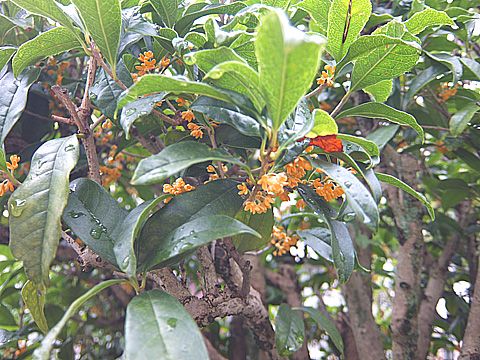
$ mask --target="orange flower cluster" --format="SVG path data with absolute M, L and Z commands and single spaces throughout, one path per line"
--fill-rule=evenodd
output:
M 194 190 L 196 188 L 190 184 L 186 184 L 183 178 L 179 178 L 172 184 L 164 184 L 163 187 L 163 192 L 166 194 L 177 195 Z M 171 197 L 164 200 L 164 203 L 168 203 L 172 198 Z
M 333 87 L 334 83 L 334 81 L 333 81 L 336 68 L 335 66 L 327 65 L 324 67 L 325 71 L 322 71 L 322 73 L 321 77 L 317 79 L 317 84 L 320 85 L 325 85 L 328 87 Z
M 184 111 L 181 114 L 182 119 L 188 122 L 190 122 L 194 120 L 195 118 L 195 116 L 193 112 L 194 111 L 188 110 Z
M 282 172 L 277 174 L 271 173 L 263 175 L 257 182 L 257 186 L 250 196 L 248 200 L 245 201 L 244 210 L 252 213 L 253 214 L 267 212 L 271 207 L 276 197 L 278 197 L 284 201 L 288 200 L 288 192 L 283 188 L 288 185 L 288 178 L 286 174 Z M 240 195 L 246 195 L 250 192 L 245 183 L 243 183 L 237 186 Z
M 13 183 L 9 180 L 5 180 L 1 183 L 0 184 L 0 197 L 4 195 L 9 191 L 12 192 L 14 191 L 14 187 Z
M 271 206 L 274 201 L 274 196 L 263 191 L 258 191 L 250 197 L 246 202 L 245 200 L 244 209 L 245 211 L 249 211 L 253 214 L 259 213 L 259 214 L 267 212 L 271 207 Z
M 440 97 L 440 102 L 443 103 L 445 102 L 455 95 L 457 95 L 456 94 L 458 90 L 458 85 L 457 83 L 454 87 L 450 87 L 449 88 L 448 83 L 443 83 L 445 84 L 442 84 L 440 92 L 438 94 L 439 99 Z
M 156 68 L 156 59 L 153 58 L 154 56 L 152 51 L 147 51 L 142 54 L 140 54 L 138 60 L 140 60 L 141 64 L 135 67 L 138 72 L 138 76 L 142 76 L 150 72 Z
M 187 126 L 187 127 L 190 131 L 190 135 L 195 138 L 198 139 L 203 138 L 203 132 L 200 126 L 192 122 L 190 122 Z
M 183 107 L 187 106 L 187 101 L 184 99 L 180 97 L 176 99 L 176 102 L 179 107 Z
M 293 188 L 297 186 L 303 177 L 305 176 L 306 172 L 312 170 L 312 166 L 308 160 L 300 156 L 297 157 L 297 158 L 285 166 L 285 169 L 288 176 L 288 185 Z
M 10 157 L 10 162 L 6 162 L 6 165 L 9 170 L 13 171 L 17 169 L 20 159 L 21 158 L 17 155 L 13 155 L 11 156 Z
M 272 232 L 271 244 L 277 249 L 273 253 L 274 256 L 281 256 L 285 254 L 289 251 L 291 247 L 296 245 L 299 239 L 298 235 L 288 236 L 283 226 L 274 226 Z
M 322 182 L 321 180 L 317 178 L 313 182 L 312 184 L 317 194 L 322 197 L 328 202 L 332 200 L 340 197 L 344 194 L 344 190 L 338 185 L 332 181 L 328 178 Z
M 121 168 L 117 166 L 117 167 L 100 166 L 100 169 L 102 177 L 102 182 L 103 186 L 108 186 L 113 183 L 117 181 L 121 176 Z
M 66 61 L 62 62 L 58 64 L 56 59 L 54 58 L 49 59 L 49 60 L 47 64 L 49 69 L 47 70 L 47 74 L 51 76 L 55 75 L 55 73 L 57 77 L 55 81 L 57 85 L 61 85 L 63 81 L 64 76 L 63 75 L 65 71 L 70 65 L 70 63 Z
M 336 135 L 328 135 L 324 136 L 318 136 L 315 138 L 310 139 L 310 141 L 309 145 L 312 145 L 317 146 L 324 150 L 324 151 L 328 153 L 337 152 L 342 152 L 343 150 L 343 145 L 341 139 L 338 139 Z

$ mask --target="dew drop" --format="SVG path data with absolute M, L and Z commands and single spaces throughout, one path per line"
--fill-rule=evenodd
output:
M 97 95 L 94 93 L 90 93 L 90 99 L 92 100 L 96 100 L 97 99 Z
M 139 115 L 141 116 L 145 116 L 149 114 L 147 111 L 141 111 Z
M 99 228 L 94 228 L 92 229 L 91 229 L 90 233 L 91 237 L 98 240 L 98 238 L 99 240 L 102 234 L 102 230 Z
M 177 324 L 177 319 L 175 318 L 170 318 L 167 320 L 167 324 L 172 328 L 175 328 Z
M 130 108 L 128 109 L 127 109 L 125 114 L 127 115 L 125 116 L 130 116 L 134 114 L 136 111 L 136 109 L 134 108 Z
M 130 257 L 128 256 L 126 257 L 125 258 L 122 263 L 122 265 L 126 267 L 127 266 L 129 265 L 130 261 Z
M 350 188 L 352 185 L 352 183 L 350 181 L 346 181 L 345 183 L 344 181 L 344 185 L 346 188 Z
M 21 215 L 23 211 L 27 201 L 19 199 L 14 199 L 10 204 L 10 214 L 15 217 L 17 217 Z
M 68 216 L 74 219 L 76 219 L 82 216 L 85 216 L 85 214 L 81 212 L 70 211 L 68 214 Z

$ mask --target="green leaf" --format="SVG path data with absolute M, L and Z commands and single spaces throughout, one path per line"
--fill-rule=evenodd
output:
M 208 360 L 209 358 L 202 335 L 193 319 L 181 304 L 172 295 L 157 289 L 153 289 L 133 298 L 127 308 L 125 324 L 125 357 L 130 360 L 148 360 L 160 356 L 164 359 L 187 359 Z M 139 348 L 144 349 L 139 352 Z
M 463 66 L 460 58 L 456 56 L 452 56 L 448 53 L 437 53 L 433 54 L 427 52 L 427 55 L 434 60 L 441 63 L 450 69 L 452 73 L 453 78 L 452 78 L 454 85 L 462 78 L 463 72 Z
M 5 172 L 9 171 L 6 164 L 6 158 L 5 153 L 2 147 L 0 147 L 0 171 L 4 171 Z
M 230 180 L 216 180 L 200 187 L 193 191 L 185 193 L 175 197 L 165 206 L 148 219 L 139 237 L 136 242 L 136 250 L 139 266 L 139 270 L 146 270 L 157 264 L 154 258 L 164 250 L 167 246 L 172 246 L 166 241 L 168 234 L 174 234 L 177 230 L 181 229 L 183 225 L 201 217 L 206 217 L 218 215 L 222 215 L 233 218 L 241 208 L 244 200 L 238 195 L 237 182 Z M 204 235 L 211 236 L 211 240 L 215 240 L 217 235 L 209 232 Z M 185 239 L 184 242 L 196 242 L 200 239 Z M 182 253 L 189 250 L 193 252 L 193 248 L 187 248 L 183 250 L 176 249 Z M 212 230 L 219 231 L 218 226 L 213 224 Z
M 104 69 L 99 69 L 94 83 L 89 92 L 93 104 L 97 106 L 105 116 L 111 119 L 115 118 L 115 113 L 120 96 L 123 92 L 123 89 L 106 73 Z M 119 61 L 117 68 L 117 77 L 127 86 L 131 86 L 133 83 L 130 73 L 123 62 L 124 61 Z
M 39 285 L 48 283 L 50 265 L 55 257 L 58 242 L 61 236 L 61 216 L 66 205 L 69 191 L 69 174 L 76 164 L 79 156 L 79 143 L 77 137 L 74 135 L 69 137 L 51 140 L 43 144 L 33 155 L 29 174 L 21 186 L 16 189 L 9 199 L 9 210 L 10 246 L 15 257 L 23 261 L 24 267 L 29 279 Z
M 472 59 L 468 58 L 459 58 L 462 64 L 464 65 L 465 77 L 469 76 L 468 77 L 474 80 L 480 80 L 480 63 Z
M 429 201 L 420 193 L 415 190 L 407 184 L 395 177 L 387 174 L 376 173 L 377 178 L 382 182 L 392 185 L 404 191 L 412 196 L 422 202 L 427 209 L 427 210 L 433 222 L 435 218 L 435 213 L 433 208 Z
M 214 121 L 227 124 L 237 129 L 241 133 L 247 136 L 259 137 L 261 136 L 259 123 L 253 118 L 241 112 L 239 108 L 234 105 L 206 97 L 199 97 L 196 101 L 191 104 L 191 110 L 202 113 L 206 116 L 213 119 Z
M 357 137 L 352 135 L 344 134 L 338 134 L 337 137 L 343 140 L 345 140 L 356 144 L 363 148 L 370 156 L 374 157 L 378 157 L 381 155 L 377 146 L 374 142 L 361 137 Z
M 341 112 L 336 118 L 339 119 L 352 116 L 358 116 L 377 119 L 384 119 L 397 124 L 411 127 L 418 133 L 422 140 L 423 143 L 424 139 L 424 131 L 413 116 L 407 113 L 398 110 L 385 104 L 374 102 L 364 103 Z
M 332 255 L 340 283 L 346 283 L 354 270 L 355 264 L 355 249 L 346 224 L 339 221 L 327 218 L 327 223 L 330 229 L 332 236 L 331 243 L 332 251 Z
M 414 35 L 418 34 L 424 30 L 428 27 L 446 25 L 455 26 L 454 22 L 445 12 L 436 10 L 428 7 L 426 9 L 420 12 L 415 13 L 412 17 L 405 22 L 405 25 L 409 32 Z
M 344 350 L 344 346 L 342 337 L 335 324 L 328 318 L 318 310 L 311 307 L 301 307 L 299 309 L 309 314 L 312 319 L 317 323 L 317 325 L 327 333 L 337 349 L 343 354 Z
M 261 4 L 267 6 L 275 7 L 277 8 L 281 8 L 285 10 L 287 9 L 290 3 L 290 0 L 261 0 Z
M 414 95 L 417 93 L 431 82 L 435 80 L 440 76 L 448 72 L 447 71 L 446 67 L 438 63 L 433 63 L 431 66 L 417 74 L 410 84 L 407 93 L 404 98 L 403 108 L 406 108 L 409 101 L 413 99 Z
M 348 203 L 357 215 L 360 220 L 371 229 L 375 231 L 377 229 L 379 218 L 378 210 L 375 202 L 367 188 L 352 174 L 346 169 L 335 164 L 318 159 L 311 159 L 312 165 L 316 168 L 320 168 L 339 185 L 340 185 L 345 192 Z
M 40 347 L 35 350 L 33 354 L 33 360 L 50 360 L 50 353 L 54 345 L 55 341 L 70 318 L 76 314 L 82 305 L 103 290 L 113 285 L 117 285 L 127 281 L 123 279 L 112 279 L 99 283 L 77 299 L 70 305 L 61 319 L 50 331 L 44 338 L 41 343 Z
M 43 285 L 37 286 L 31 281 L 27 281 L 23 287 L 21 293 L 24 302 L 35 322 L 41 331 L 46 334 L 48 331 L 48 326 L 47 321 L 45 317 L 44 311 L 45 301 L 46 289 Z
M 72 31 L 64 27 L 57 27 L 39 35 L 33 39 L 25 43 L 20 46 L 12 61 L 12 64 L 15 77 L 18 77 L 21 72 L 27 67 L 47 57 L 59 54 L 73 49 L 80 48 L 81 44 L 78 42 L 77 37 Z
M 455 150 L 454 149 L 454 153 L 470 167 L 475 171 L 480 173 L 480 158 L 464 148 L 459 148 Z
M 330 6 L 328 17 L 327 42 L 327 50 L 338 63 L 347 52 L 351 45 L 357 38 L 367 22 L 372 12 L 371 0 L 333 0 Z
M 310 87 L 319 67 L 320 54 L 324 47 L 323 40 L 318 36 L 305 34 L 294 27 L 290 26 L 285 15 L 277 10 L 273 10 L 263 18 L 257 32 L 255 47 L 258 63 L 260 82 L 267 105 L 268 112 L 273 124 L 273 129 L 278 129 L 287 118 Z
M 323 258 L 328 261 L 333 262 L 333 258 L 331 244 L 331 232 L 327 228 L 315 228 L 297 231 L 297 233 L 307 246 L 311 247 L 317 254 Z
M 32 69 L 26 71 L 16 79 L 15 78 L 12 71 L 8 67 L 4 67 L 0 72 L 0 88 L 4 90 L 0 92 L 0 148 L 3 148 L 3 144 L 8 134 L 19 119 L 23 112 L 26 105 L 28 92 L 31 86 L 37 79 L 40 73 L 40 69 Z
M 265 103 L 260 87 L 260 81 L 259 74 L 247 64 L 243 62 L 233 61 L 228 61 L 220 64 L 211 69 L 204 77 L 204 81 L 209 83 L 216 87 L 222 88 L 228 90 L 233 91 L 246 96 L 252 103 L 257 111 L 257 112 L 261 113 Z
M 9 61 L 13 54 L 15 53 L 16 49 L 15 47 L 7 46 L 4 46 L 0 47 L 0 72 Z
M 120 123 L 125 133 L 127 140 L 130 138 L 130 130 L 135 121 L 141 118 L 150 114 L 155 108 L 157 103 L 165 98 L 166 93 L 160 93 L 158 94 L 144 97 L 132 102 L 128 103 L 122 110 L 120 119 Z
M 195 164 L 201 163 L 207 161 L 218 161 L 229 162 L 241 166 L 245 166 L 241 161 L 233 157 L 228 153 L 221 149 L 213 149 L 205 144 L 193 141 L 186 141 L 170 145 L 159 153 L 151 156 L 145 159 L 142 159 L 136 169 L 131 182 L 135 185 L 144 185 L 148 184 L 159 183 L 167 178 L 180 172 Z
M 134 247 L 134 243 L 150 213 L 159 203 L 169 197 L 169 195 L 163 195 L 152 200 L 145 202 L 134 209 L 129 213 L 123 221 L 119 222 L 117 226 L 112 231 L 112 238 L 114 242 L 113 251 L 115 255 L 117 264 L 121 270 L 131 277 L 135 277 L 136 273 L 137 263 Z
M 301 348 L 305 339 L 305 327 L 303 319 L 299 312 L 291 309 L 287 304 L 281 304 L 278 310 L 278 312 L 275 318 L 275 335 L 276 349 L 281 356 L 287 356 L 295 352 Z
M 178 0 L 150 0 L 149 2 L 152 6 L 155 11 L 159 16 L 159 17 L 166 27 L 172 28 L 178 18 L 180 1 Z
M 393 79 L 405 73 L 415 66 L 419 58 L 420 46 L 414 41 L 405 41 L 399 38 L 380 34 L 362 36 L 351 45 L 349 52 L 342 62 L 343 65 L 353 60 L 354 66 L 352 74 L 352 85 L 350 92 L 370 86 L 381 81 Z
M 450 130 L 453 135 L 457 136 L 461 134 L 466 128 L 468 124 L 472 119 L 475 114 L 480 110 L 480 106 L 475 102 L 471 102 L 462 108 L 453 115 L 450 120 Z
M 246 63 L 242 58 L 231 49 L 224 46 L 218 47 L 220 48 L 202 50 L 187 54 L 184 58 L 186 64 L 191 65 L 197 65 L 199 69 L 206 73 L 219 64 L 229 61 L 234 61 L 242 63 Z
M 228 102 L 233 102 L 229 95 L 208 85 L 203 83 L 190 81 L 182 78 L 177 78 L 160 75 L 145 75 L 136 83 L 122 94 L 118 104 L 117 109 L 124 107 L 128 103 L 137 99 L 142 96 L 156 93 L 165 92 L 176 94 L 187 93 L 208 96 L 220 100 Z
M 326 35 L 328 26 L 328 17 L 329 11 L 331 4 L 330 0 L 304 0 L 295 5 L 299 9 L 306 11 L 313 20 L 318 28 L 320 33 Z
M 55 0 L 13 0 L 12 2 L 18 6 L 24 9 L 33 14 L 43 16 L 51 19 L 56 21 L 72 30 L 74 29 L 72 22 L 68 16 L 58 5 Z
M 19 327 L 16 321 L 8 307 L 3 304 L 0 304 L 0 329 L 8 330 L 11 331 L 18 330 Z
M 312 115 L 314 120 L 314 126 L 306 136 L 312 138 L 319 136 L 333 135 L 338 133 L 338 127 L 335 121 L 326 111 L 319 109 L 315 109 Z
M 122 22 L 120 0 L 72 0 L 72 2 L 78 9 L 87 30 L 102 54 L 107 60 L 111 67 L 114 74 L 116 74 L 117 57 L 120 40 L 121 28 Z
M 189 31 L 192 24 L 198 19 L 206 15 L 219 14 L 223 14 L 234 15 L 238 12 L 246 7 L 245 3 L 238 1 L 228 4 L 216 4 L 208 5 L 198 11 L 189 12 L 190 6 L 181 18 L 177 22 L 175 25 L 175 30 L 182 36 Z
M 237 250 L 240 252 L 259 250 L 265 247 L 270 242 L 272 230 L 274 223 L 274 217 L 272 209 L 271 209 L 266 212 L 261 214 L 253 214 L 249 212 L 241 210 L 235 218 L 256 231 L 261 235 L 261 240 L 256 236 L 249 234 L 244 234 L 238 235 L 232 238 L 234 244 Z
M 393 89 L 393 81 L 391 80 L 384 80 L 375 84 L 365 87 L 363 90 L 367 93 L 372 97 L 374 101 L 383 103 L 387 101 L 391 94 Z
M 70 186 L 71 192 L 63 216 L 63 220 L 68 227 L 87 245 L 97 254 L 103 259 L 118 267 L 115 254 L 113 249 L 115 241 L 112 235 L 117 226 L 121 224 L 127 216 L 127 211 L 121 208 L 116 200 L 99 184 L 91 180 L 84 178 L 73 180 Z

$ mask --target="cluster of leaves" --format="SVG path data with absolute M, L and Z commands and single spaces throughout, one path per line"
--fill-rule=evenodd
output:
M 17 175 L 22 183 L 9 198 L 7 209 L 11 255 L 5 247 L 5 287 L 21 280 L 23 300 L 44 338 L 29 349 L 37 359 L 48 359 L 56 338 L 61 336 L 62 329 L 83 303 L 107 287 L 128 282 L 138 294 L 125 310 L 125 358 L 148 358 L 148 353 L 139 353 L 139 344 L 153 354 L 168 353 L 171 358 L 208 358 L 201 334 L 192 318 L 175 298 L 160 290 L 144 290 L 148 271 L 187 262 L 196 250 L 218 239 L 231 238 L 241 252 L 264 249 L 268 255 L 273 224 L 283 225 L 289 233 L 297 233 L 318 263 L 334 265 L 340 283 L 346 282 L 356 267 L 362 271 L 349 230 L 365 226 L 377 242 L 392 225 L 387 219 L 391 214 L 380 206 L 382 197 L 381 182 L 398 187 L 424 204 L 431 221 L 436 217 L 431 201 L 400 178 L 379 171 L 381 153 L 388 143 L 403 143 L 403 152 L 423 153 L 432 169 L 430 178 L 423 181 L 442 219 L 431 224 L 431 232 L 457 231 L 446 213 L 464 199 L 478 194 L 479 159 L 474 153 L 479 148 L 477 127 L 479 91 L 462 86 L 480 78 L 480 64 L 469 56 L 462 56 L 457 40 L 471 43 L 478 14 L 466 10 L 467 6 L 445 7 L 442 1 L 412 2 L 411 8 L 373 9 L 370 0 L 324 0 L 241 2 L 222 4 L 194 3 L 186 7 L 177 0 L 75 0 L 58 2 L 51 0 L 13 0 L 0 2 L 0 84 L 8 89 L 0 95 L 0 143 L 3 147 L 12 138 L 24 138 L 36 126 L 20 156 L 30 163 L 27 176 Z M 73 302 L 51 330 L 43 311 L 50 281 L 61 281 L 50 271 L 62 236 L 73 235 L 126 278 L 101 282 Z M 89 163 L 86 131 L 76 135 L 74 126 L 49 122 L 49 109 L 42 114 L 34 105 L 49 97 L 48 88 L 55 83 L 64 87 L 71 98 L 86 92 L 94 107 L 92 130 L 107 117 L 114 127 L 103 139 L 96 134 L 98 158 L 106 163 L 122 152 L 133 155 L 110 188 L 84 176 Z M 244 210 L 246 198 L 238 194 L 240 184 L 250 183 L 249 200 L 262 188 L 258 182 L 264 176 L 282 173 L 300 155 L 314 167 L 297 187 L 284 186 L 291 199 L 303 200 L 311 210 L 307 211 L 277 198 L 273 206 L 280 215 L 276 220 L 272 209 L 256 215 Z M 303 310 L 328 334 L 337 352 L 343 352 L 343 342 L 335 326 L 314 308 L 294 309 L 281 305 L 276 318 L 277 351 L 286 356 L 298 350 L 306 339 Z M 167 58 L 169 63 L 137 78 L 138 55 L 151 50 L 155 59 Z M 332 202 L 318 195 L 311 179 L 332 180 L 345 194 Z M 172 184 L 180 174 L 197 188 L 172 198 L 157 185 Z M 305 148 L 319 139 L 333 137 L 344 143 L 340 152 L 319 146 L 306 153 Z M 192 139 L 182 110 L 194 112 L 196 126 L 208 135 L 203 139 Z M 377 120 L 367 133 L 347 127 L 352 116 Z M 52 57 L 71 64 L 67 79 L 43 60 Z M 325 66 L 336 67 L 333 88 L 316 81 Z M 92 87 L 85 87 L 88 60 L 99 65 Z M 19 329 L 7 306 L 2 305 L 8 325 L 7 330 Z M 155 138 L 163 145 L 158 153 L 145 147 L 145 139 Z M 11 177 L 4 152 L 0 150 L 0 170 Z M 31 329 L 22 328 L 8 335 L 13 342 Z M 206 167 L 212 163 L 221 179 L 210 179 Z M 55 110 L 74 119 L 75 115 L 56 105 Z M 181 338 L 189 338 L 188 344 L 178 345 Z M 191 105 L 182 109 L 179 98 Z M 437 94 L 450 90 L 448 98 Z M 309 218 L 309 230 L 301 226 Z M 437 152 L 425 154 L 430 146 Z

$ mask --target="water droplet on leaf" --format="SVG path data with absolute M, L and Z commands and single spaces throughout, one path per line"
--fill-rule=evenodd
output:
M 19 199 L 14 199 L 10 204 L 10 214 L 15 217 L 17 217 L 21 215 L 23 211 L 27 201 Z

